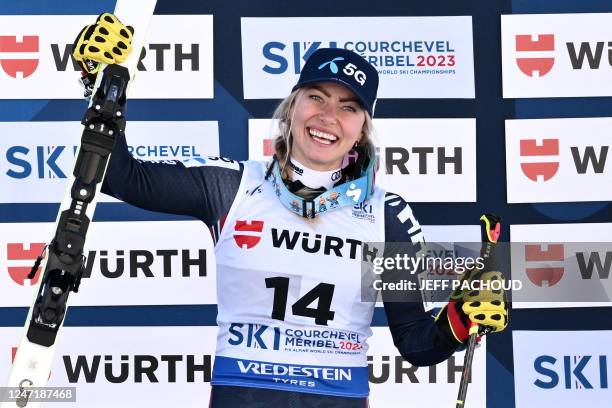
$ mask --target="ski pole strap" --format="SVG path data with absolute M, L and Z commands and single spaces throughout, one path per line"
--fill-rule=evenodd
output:
M 49 245 L 45 245 L 42 250 L 40 255 L 36 258 L 36 260 L 31 270 L 27 276 L 27 278 L 31 280 L 34 279 L 42 261 L 44 259 L 45 253 Z

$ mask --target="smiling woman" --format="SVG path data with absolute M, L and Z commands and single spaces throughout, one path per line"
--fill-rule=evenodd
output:
M 345 87 L 332 82 L 325 82 L 320 84 L 309 86 L 299 92 L 292 114 L 291 132 L 293 136 L 292 157 L 306 166 L 318 171 L 333 170 L 340 170 L 343 157 L 359 142 L 363 134 L 366 112 L 360 105 L 352 92 Z
M 342 49 L 319 49 L 312 54 L 303 68 L 298 83 L 294 86 L 290 95 L 282 101 L 273 116 L 279 123 L 279 133 L 275 139 L 275 156 L 269 167 L 267 178 L 271 175 L 281 202 L 293 212 L 312 218 L 325 211 L 346 206 L 360 205 L 371 196 L 374 188 L 375 147 L 371 140 L 373 128 L 371 117 L 374 108 L 378 83 L 377 70 L 356 53 Z M 332 188 L 327 197 L 319 196 Z M 276 183 L 282 179 L 284 183 Z
M 362 280 L 362 263 L 378 255 L 367 242 L 383 242 L 409 255 L 422 249 L 423 233 L 409 205 L 398 195 L 387 193 L 373 183 L 377 152 L 371 140 L 373 114 L 378 86 L 378 71 L 358 54 L 344 49 L 319 49 L 310 55 L 295 86 L 274 113 L 280 130 L 275 139 L 275 156 L 270 162 L 222 160 L 209 160 L 189 165 L 178 161 L 148 162 L 131 158 L 123 133 L 117 138 L 102 191 L 124 201 L 146 209 L 193 216 L 203 221 L 213 233 L 217 271 L 218 331 L 210 407 L 220 408 L 272 406 L 364 408 L 369 394 L 367 352 L 377 293 Z M 467 339 L 467 318 L 457 301 L 435 320 L 424 309 L 422 301 L 408 301 L 383 302 L 392 335 L 400 354 L 413 365 L 432 365 L 446 359 Z M 99 58 L 99 54 L 77 46 L 77 58 Z M 76 42 L 86 41 L 85 35 Z
M 283 100 L 272 117 L 278 120 L 280 131 L 275 140 L 276 157 L 281 164 L 281 173 L 285 178 L 292 177 L 286 166 L 289 158 L 317 171 L 339 171 L 352 149 L 353 157 L 361 153 L 363 160 L 369 162 L 373 156 L 374 146 L 371 140 L 372 124 L 372 117 L 378 85 L 378 74 L 374 68 L 355 53 L 341 49 L 320 49 L 312 54 L 303 68 L 300 78 L 290 95 Z M 344 68 L 340 72 L 339 64 Z

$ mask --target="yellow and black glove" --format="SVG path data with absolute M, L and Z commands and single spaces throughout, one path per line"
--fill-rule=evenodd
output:
M 457 347 L 464 343 L 469 337 L 470 322 L 478 324 L 481 328 L 479 333 L 483 335 L 492 332 L 499 332 L 505 329 L 508 323 L 508 306 L 503 285 L 504 279 L 501 272 L 493 271 L 483 271 L 479 269 L 473 269 L 466 272 L 460 282 L 460 287 L 451 294 L 448 304 L 442 309 L 436 318 L 436 322 L 442 335 L 448 342 Z M 500 281 L 493 285 L 492 281 Z
M 134 31 L 133 27 L 123 25 L 113 14 L 107 13 L 103 13 L 97 19 L 95 24 L 84 27 L 78 35 L 73 45 L 73 57 L 78 62 L 82 69 L 83 73 L 83 82 L 86 88 L 92 87 L 96 76 L 100 68 L 101 63 L 113 64 L 125 61 L 132 49 L 132 40 Z

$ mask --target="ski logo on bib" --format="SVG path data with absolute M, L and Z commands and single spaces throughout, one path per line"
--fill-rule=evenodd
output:
M 250 249 L 256 246 L 261 240 L 261 234 L 260 234 L 263 230 L 264 222 L 256 220 L 251 221 L 237 220 L 234 229 L 237 232 L 241 232 L 238 234 L 234 234 L 234 240 L 238 247 L 243 249 L 246 245 L 246 249 Z M 252 233 L 250 234 L 242 234 L 245 232 Z

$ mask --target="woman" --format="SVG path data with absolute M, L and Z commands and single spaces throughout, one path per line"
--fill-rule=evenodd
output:
M 211 407 L 297 406 L 312 407 L 366 407 L 369 390 L 366 351 L 375 302 L 362 301 L 361 260 L 374 257 L 377 249 L 368 247 L 367 242 L 396 242 L 405 254 L 420 250 L 423 233 L 408 204 L 400 197 L 374 186 L 375 149 L 371 139 L 373 113 L 378 85 L 378 71 L 359 55 L 343 49 L 319 49 L 311 55 L 290 95 L 282 101 L 274 115 L 280 130 L 275 141 L 276 156 L 270 163 L 252 161 L 212 160 L 189 166 L 177 161 L 158 163 L 137 161 L 129 155 L 124 135 L 119 136 L 109 164 L 103 191 L 126 202 L 151 210 L 188 215 L 203 220 L 213 232 L 217 265 L 218 319 L 219 332 L 212 382 Z M 447 359 L 467 338 L 468 317 L 460 298 L 443 309 L 436 320 L 424 311 L 422 302 L 385 302 L 385 309 L 395 345 L 404 358 L 415 365 L 432 365 Z M 83 30 L 75 43 L 75 57 L 92 76 L 95 72 L 92 62 L 121 62 L 130 51 L 130 33 L 112 16 L 106 15 L 92 28 Z M 506 326 L 505 305 L 483 304 L 469 310 L 472 319 L 477 311 L 487 316 L 479 321 L 501 331 Z

